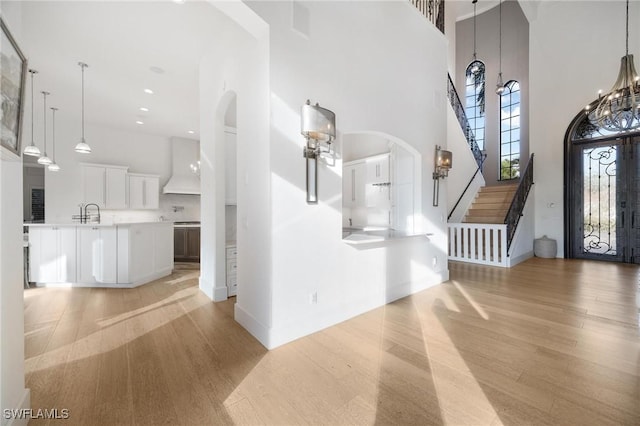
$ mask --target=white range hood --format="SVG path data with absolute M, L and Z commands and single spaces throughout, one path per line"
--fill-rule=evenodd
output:
M 174 137 L 171 139 L 172 161 L 172 175 L 163 189 L 163 194 L 182 194 L 201 195 L 199 176 L 193 173 L 190 166 L 198 161 L 199 157 L 199 142 L 193 140 Z

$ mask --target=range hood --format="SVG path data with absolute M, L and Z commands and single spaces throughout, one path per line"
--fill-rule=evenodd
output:
M 201 195 L 200 184 L 200 177 L 192 172 L 190 165 L 196 163 L 199 158 L 199 142 L 188 139 L 172 137 L 171 142 L 172 166 L 172 175 L 163 189 L 163 194 L 184 194 Z

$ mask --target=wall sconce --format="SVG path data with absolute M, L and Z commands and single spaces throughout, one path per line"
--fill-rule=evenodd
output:
M 318 103 L 311 105 L 308 99 L 305 104 L 301 107 L 301 133 L 306 139 L 306 145 L 303 150 L 303 155 L 306 159 L 306 173 L 307 203 L 312 204 L 317 204 L 318 200 L 317 193 L 317 160 L 321 153 L 327 153 L 332 154 L 331 147 L 331 143 L 335 138 L 335 113 L 327 109 L 320 107 Z
M 436 146 L 435 151 L 435 164 L 433 176 L 434 181 L 433 202 L 433 206 L 438 206 L 439 198 L 439 183 L 440 179 L 443 179 L 448 176 L 448 172 L 452 166 L 452 154 L 450 151 L 444 150 L 439 146 Z

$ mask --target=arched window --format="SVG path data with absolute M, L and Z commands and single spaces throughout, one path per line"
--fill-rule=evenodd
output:
M 520 126 L 520 87 L 517 81 L 512 80 L 506 83 L 505 90 L 501 96 L 500 127 L 500 180 L 507 180 L 519 178 L 520 174 L 520 139 L 521 135 Z
M 474 135 L 479 148 L 484 151 L 485 131 L 485 66 L 483 62 L 475 60 L 467 67 L 466 72 L 465 111 L 471 129 Z

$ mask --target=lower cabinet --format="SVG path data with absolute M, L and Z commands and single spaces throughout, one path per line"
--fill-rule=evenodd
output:
M 118 283 L 126 285 L 138 285 L 170 274 L 173 268 L 173 247 L 171 243 L 173 236 L 173 228 L 171 224 L 159 223 L 132 224 L 124 226 L 118 226 L 118 270 Z
M 228 296 L 233 296 L 237 294 L 237 245 L 228 245 L 226 248 L 226 283 Z
M 200 262 L 200 227 L 174 227 L 174 261 L 187 262 Z
M 78 228 L 78 281 L 84 283 L 117 283 L 117 232 L 115 227 L 86 227 L 84 228 Z
M 67 227 L 61 226 L 45 226 L 43 227 L 31 227 L 29 231 L 30 281 L 38 283 L 72 283 L 76 281 L 76 226 Z

